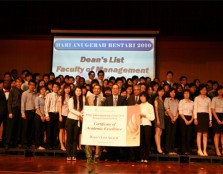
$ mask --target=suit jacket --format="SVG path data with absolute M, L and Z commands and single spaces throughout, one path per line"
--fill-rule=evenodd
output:
M 141 104 L 140 98 L 136 103 L 135 99 L 135 95 L 134 94 L 132 95 L 128 98 L 127 103 L 128 106 L 137 104 Z
M 107 97 L 104 103 L 104 106 L 113 106 L 113 95 L 111 95 Z M 126 102 L 125 98 L 121 97 L 123 96 L 118 95 L 117 107 L 118 106 L 126 106 Z
M 93 106 L 94 106 L 94 103 L 95 95 L 89 95 L 88 97 L 87 95 L 86 101 L 86 105 Z M 105 100 L 105 98 L 103 97 L 104 96 L 99 94 L 98 97 L 98 106 L 102 106 Z
M 7 102 L 4 91 L 3 90 L 2 88 L 0 91 L 0 116 L 5 115 L 7 115 L 7 110 L 8 112 L 7 107 Z

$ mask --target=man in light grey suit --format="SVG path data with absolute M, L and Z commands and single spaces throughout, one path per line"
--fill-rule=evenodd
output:
M 100 84 L 99 86 L 98 84 L 93 87 L 93 95 L 91 95 L 87 96 L 86 101 L 86 105 L 93 106 L 102 106 L 105 99 L 101 93 L 101 89 Z M 86 154 L 87 158 L 92 158 L 92 146 L 86 145 Z M 102 150 L 101 150 L 102 148 L 98 146 L 96 146 L 95 159 L 99 159 L 99 158 L 101 154 Z

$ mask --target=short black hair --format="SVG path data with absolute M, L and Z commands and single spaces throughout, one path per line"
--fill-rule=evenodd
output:
M 205 84 L 201 84 L 199 88 L 199 92 L 204 88 L 206 88 L 207 91 L 207 85 Z
M 181 81 L 185 78 L 187 79 L 187 77 L 186 76 L 182 76 L 178 79 Z
M 189 88 L 194 87 L 196 87 L 196 84 L 194 83 L 190 83 L 189 86 Z
M 114 76 L 111 76 L 109 79 L 109 81 L 114 80 L 116 80 Z
M 30 83 L 34 83 L 36 86 L 36 81 L 35 80 L 31 80 L 28 82 L 28 86 Z
M 32 76 L 32 73 L 28 72 L 27 72 L 25 76 L 25 78 L 29 76 Z
M 46 89 L 48 88 L 44 85 L 45 86 L 40 86 L 38 90 L 39 91 L 44 88 Z
M 147 79 L 143 76 L 142 75 L 139 79 L 139 80 L 144 79 L 145 80 Z
M 50 71 L 49 76 L 53 75 L 54 76 L 56 75 L 52 72 L 51 73 Z
M 209 83 L 213 84 L 213 81 L 212 80 L 208 80 L 207 83 Z
M 157 90 L 157 92 L 165 89 L 161 86 L 159 86 Z
M 147 98 L 148 96 L 149 95 L 145 92 L 141 92 L 139 95 L 139 97 L 144 96 Z
M 217 87 L 216 91 L 218 92 L 218 91 L 223 89 L 223 86 L 221 85 Z
M 190 94 L 190 90 L 189 89 L 185 89 L 183 92 L 183 94 L 187 92 Z
M 105 74 L 103 70 L 99 70 L 97 74 L 99 75 L 101 73 L 104 75 Z
M 88 76 L 92 74 L 96 75 L 95 74 L 95 72 L 93 71 L 89 71 Z
M 167 71 L 166 75 L 171 74 L 172 74 L 173 77 L 173 72 L 171 71 Z
M 132 75 L 132 81 L 136 80 L 137 79 L 138 80 L 139 79 L 138 76 L 134 75 L 133 77 Z
M 49 75 L 47 74 L 43 74 L 43 78 L 47 76 L 49 79 Z
M 170 88 L 169 92 L 170 94 L 173 90 L 176 94 L 176 89 L 174 88 Z
M 11 77 L 11 73 L 10 72 L 6 72 L 5 71 L 4 76 L 6 75 L 10 75 Z
M 52 86 L 57 85 L 58 87 L 59 88 L 60 88 L 60 84 L 58 82 L 54 82 L 53 81 Z
M 26 70 L 22 70 L 22 74 L 30 72 L 29 70 L 25 69 Z
M 123 81 L 122 78 L 121 79 L 120 77 L 116 79 L 115 82 L 116 83 L 119 81 Z

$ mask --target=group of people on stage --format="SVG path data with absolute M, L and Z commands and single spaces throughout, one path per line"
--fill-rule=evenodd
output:
M 141 120 L 140 133 L 140 147 L 117 147 L 99 147 L 85 146 L 87 158 L 91 158 L 95 154 L 95 159 L 99 158 L 104 154 L 108 154 L 106 158 L 110 158 L 118 160 L 123 159 L 133 161 L 139 160 L 143 163 L 148 163 L 149 155 L 153 146 L 157 153 L 173 155 L 177 153 L 186 154 L 191 154 L 195 137 L 197 145 L 197 154 L 200 156 L 207 156 L 208 133 L 213 130 L 213 138 L 217 156 L 223 155 L 223 86 L 219 85 L 217 81 L 213 81 L 209 80 L 206 84 L 200 84 L 199 79 L 195 79 L 193 83 L 188 83 L 186 75 L 179 78 L 179 83 L 173 83 L 173 72 L 169 71 L 167 72 L 165 81 L 160 81 L 157 77 L 152 81 L 150 77 L 139 77 L 135 75 L 130 78 L 121 77 L 117 78 L 113 77 L 106 79 L 104 71 L 101 70 L 97 72 L 97 79 L 94 71 L 88 72 L 89 80 L 79 76 L 73 77 L 60 75 L 56 78 L 53 72 L 41 76 L 39 73 L 32 74 L 29 70 L 23 70 L 20 76 L 15 69 L 4 74 L 3 80 L 0 80 L 0 122 L 1 126 L 0 140 L 6 149 L 14 147 L 23 148 L 35 148 L 39 150 L 52 149 L 60 149 L 67 152 L 67 160 L 76 160 L 77 150 L 82 150 L 81 141 L 81 128 L 84 115 L 84 105 L 97 106 L 121 106 L 140 105 L 140 111 L 139 115 Z

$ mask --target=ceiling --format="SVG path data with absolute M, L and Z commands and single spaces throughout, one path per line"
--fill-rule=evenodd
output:
M 0 36 L 17 35 L 49 35 L 51 29 L 93 30 L 160 30 L 160 35 L 167 36 L 222 36 L 223 26 L 223 2 L 213 1 L 207 1 L 203 2 L 197 1 L 144 1 L 67 1 L 20 1 L 7 1 L 3 2 L 0 2 Z

